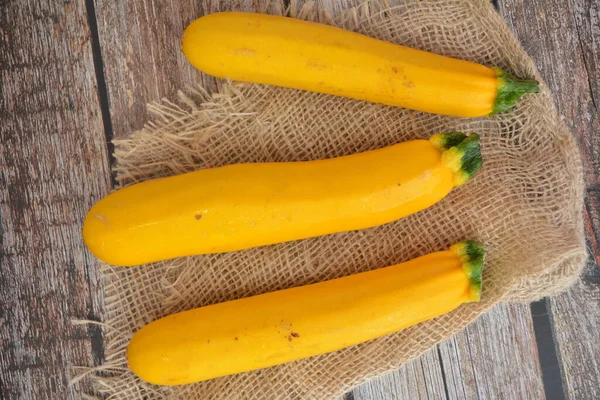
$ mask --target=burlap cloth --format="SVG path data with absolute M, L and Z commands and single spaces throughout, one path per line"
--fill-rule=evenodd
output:
M 380 227 L 230 253 L 191 257 L 131 268 L 104 266 L 106 310 L 106 363 L 92 373 L 99 394 L 113 398 L 258 399 L 324 399 L 337 397 L 359 383 L 400 366 L 458 331 L 499 301 L 530 301 L 562 291 L 576 280 L 585 259 L 582 213 L 583 189 L 581 161 L 574 140 L 557 113 L 545 84 L 540 94 L 526 96 L 513 111 L 490 118 L 464 119 L 433 115 L 342 98 L 268 86 L 223 83 L 221 92 L 210 95 L 200 86 L 185 90 L 178 100 L 149 105 L 156 117 L 141 130 L 115 143 L 117 180 L 123 185 L 209 167 L 244 162 L 307 160 L 352 154 L 446 131 L 478 132 L 482 135 L 483 168 L 471 182 L 452 191 L 448 197 L 425 211 Z M 317 282 L 398 263 L 430 252 L 442 250 L 463 238 L 484 241 L 489 251 L 481 303 L 464 305 L 449 314 L 406 330 L 343 350 L 261 370 L 178 387 L 158 387 L 141 382 L 127 368 L 124 351 L 133 333 L 149 322 L 175 312 L 265 292 Z M 496 65 L 521 77 L 540 79 L 532 62 L 488 1 L 400 1 L 392 5 L 368 3 L 333 17 L 311 5 L 291 5 L 287 12 L 293 17 L 338 25 L 373 37 L 487 65 Z

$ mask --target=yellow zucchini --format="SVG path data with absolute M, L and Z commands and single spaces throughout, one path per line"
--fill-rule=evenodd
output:
M 372 151 L 337 158 L 305 162 L 242 164 L 202 170 L 181 175 L 139 183 L 112 193 L 94 205 L 85 218 L 82 237 L 89 249 L 101 260 L 116 265 L 129 266 L 189 255 L 225 252 L 375 226 L 393 221 L 428 207 L 445 197 L 453 187 L 463 184 L 478 170 L 481 164 L 478 134 L 447 133 L 435 135 L 428 140 L 414 140 Z
M 203 72 L 222 78 L 281 86 L 347 97 L 438 114 L 466 117 L 491 115 L 511 109 L 521 96 L 538 90 L 537 82 L 530 80 L 520 80 L 496 67 L 491 68 L 475 63 L 446 57 L 397 45 L 334 27 L 285 17 L 241 12 L 223 12 L 201 17 L 188 26 L 182 38 L 182 50 L 191 64 Z
M 480 297 L 484 249 L 480 243 L 469 241 L 453 245 L 450 250 L 433 253 L 401 264 L 306 286 L 283 290 L 213 305 L 175 314 L 150 323 L 135 334 L 128 347 L 127 356 L 129 366 L 140 378 L 153 384 L 168 385 L 184 384 L 271 366 L 340 349 L 401 330 L 417 323 L 445 314 L 464 303 L 478 301 Z

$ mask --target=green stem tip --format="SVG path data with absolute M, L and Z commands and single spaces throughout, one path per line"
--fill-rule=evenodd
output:
M 519 79 L 497 67 L 492 67 L 496 74 L 497 84 L 497 96 L 490 116 L 507 111 L 514 107 L 518 100 L 524 95 L 530 93 L 535 93 L 539 92 L 539 85 L 537 81 L 533 80 L 527 80 Z
M 481 299 L 482 281 L 482 274 L 484 266 L 485 252 L 485 248 L 482 243 L 474 241 L 465 241 L 453 245 L 450 249 L 461 261 L 463 270 L 470 280 L 469 301 L 472 302 L 477 302 Z
M 450 132 L 448 133 L 441 133 L 434 135 L 429 139 L 432 145 L 442 152 L 442 163 L 452 170 L 454 175 L 454 182 L 455 186 L 459 186 L 469 181 L 482 166 L 483 160 L 481 155 L 479 135 L 476 133 L 472 133 L 468 136 L 460 132 Z

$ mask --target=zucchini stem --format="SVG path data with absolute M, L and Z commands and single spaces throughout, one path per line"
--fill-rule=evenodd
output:
M 481 167 L 483 162 L 481 154 L 479 135 L 475 132 L 467 136 L 460 132 L 451 132 L 449 133 L 442 133 L 434 135 L 429 139 L 432 145 L 442 152 L 442 163 L 452 170 L 454 174 L 454 182 L 455 186 L 461 186 L 470 180 Z
M 462 263 L 462 267 L 464 271 L 469 278 L 470 282 L 469 299 L 470 302 L 477 302 L 481 299 L 482 283 L 482 274 L 484 265 L 485 253 L 485 248 L 482 243 L 470 240 L 458 243 L 450 247 L 450 250 L 459 258 Z
M 527 80 L 519 79 L 497 67 L 491 67 L 496 72 L 497 86 L 497 96 L 490 116 L 507 111 L 512 109 L 519 99 L 524 95 L 530 93 L 535 93 L 539 92 L 539 85 L 537 81 L 533 80 Z

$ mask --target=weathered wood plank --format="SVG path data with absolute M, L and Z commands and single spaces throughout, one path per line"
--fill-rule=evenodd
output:
M 59 2 L 44 0 L 20 0 L 0 4 L 0 384 L 0 399 L 38 399 L 81 398 L 68 384 L 71 365 L 92 365 L 101 361 L 102 347 L 100 332 L 95 328 L 71 325 L 73 318 L 100 319 L 101 309 L 96 261 L 89 258 L 81 239 L 81 222 L 89 206 L 109 189 L 106 144 L 99 109 L 86 10 L 83 2 Z
M 500 304 L 466 328 L 465 332 L 456 335 L 454 339 L 459 363 L 449 363 L 447 370 L 452 369 L 451 375 L 458 376 L 459 371 L 465 378 L 463 382 L 464 397 L 456 389 L 457 398 L 506 399 L 540 399 L 544 397 L 544 392 L 532 319 L 528 305 L 520 304 Z M 471 393 L 473 387 L 465 384 L 475 382 L 476 393 Z
M 417 399 L 442 399 L 446 397 L 445 392 L 442 369 L 439 360 L 437 349 L 432 349 L 417 359 L 411 361 L 398 370 L 389 373 L 383 376 L 359 386 L 352 391 L 352 397 L 356 400 L 388 400 Z
M 600 141 L 597 136 L 600 129 L 599 101 L 600 97 L 600 3 L 592 0 L 542 1 L 503 0 L 500 10 L 521 39 L 527 51 L 534 59 L 554 95 L 557 107 L 578 140 L 584 162 L 586 182 L 588 186 L 585 217 L 590 259 L 581 282 L 566 293 L 549 300 L 550 312 L 562 370 L 564 391 L 569 399 L 596 399 L 600 397 L 600 312 L 598 306 L 600 302 L 600 216 Z
M 598 305 L 600 301 L 600 271 L 591 261 L 587 266 L 582 281 L 568 292 L 550 299 L 551 314 L 554 323 L 556 340 L 558 344 L 558 350 L 563 376 L 563 386 L 569 399 L 591 400 L 600 398 L 600 311 Z

